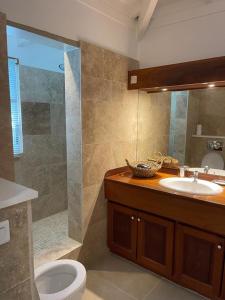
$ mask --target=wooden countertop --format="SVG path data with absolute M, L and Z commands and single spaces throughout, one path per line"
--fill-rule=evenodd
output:
M 132 177 L 131 171 L 127 171 L 127 168 L 122 168 L 118 169 L 112 170 L 106 173 L 105 180 L 107 181 L 111 181 L 133 186 L 146 189 L 150 189 L 156 191 L 162 192 L 170 195 L 174 195 L 184 197 L 195 201 L 204 202 L 208 204 L 225 207 L 225 188 L 222 193 L 217 195 L 212 196 L 198 195 L 179 192 L 169 189 L 163 187 L 158 183 L 162 179 L 172 177 L 176 177 L 177 175 L 170 174 L 165 172 L 166 171 L 161 172 L 161 171 L 157 172 L 155 176 L 151 178 L 140 178 Z M 206 178 L 210 181 L 214 179 L 211 175 Z M 199 178 L 205 179 L 203 174 Z

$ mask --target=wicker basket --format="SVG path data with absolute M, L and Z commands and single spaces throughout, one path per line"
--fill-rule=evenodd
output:
M 176 159 L 170 156 L 163 155 L 163 154 L 159 152 L 160 153 L 154 154 L 150 159 L 149 157 L 148 161 L 160 162 L 163 161 L 162 166 L 164 168 L 174 169 L 178 169 L 179 167 L 179 161 Z
M 148 178 L 153 177 L 158 170 L 162 167 L 162 162 L 164 161 L 140 161 L 130 164 L 128 160 L 126 159 L 125 161 L 135 177 Z M 147 166 L 146 168 L 140 167 L 138 167 L 139 164 L 143 164 Z

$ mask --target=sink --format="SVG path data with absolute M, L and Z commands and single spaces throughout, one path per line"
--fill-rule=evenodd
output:
M 192 178 L 170 177 L 172 178 L 168 178 L 160 180 L 159 183 L 160 185 L 169 189 L 175 190 L 175 191 L 187 193 L 199 195 L 215 195 L 220 193 L 223 192 L 223 188 L 217 184 L 210 182 L 205 180 L 197 179 L 197 182 L 194 182 L 194 179 Z

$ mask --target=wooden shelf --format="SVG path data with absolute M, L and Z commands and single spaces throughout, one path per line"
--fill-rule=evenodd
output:
M 161 92 L 163 88 L 169 91 L 186 90 L 203 88 L 207 88 L 209 83 L 213 83 L 216 86 L 225 86 L 225 56 L 220 57 L 206 59 L 186 62 L 176 64 L 166 65 L 148 68 L 132 70 L 128 72 L 128 90 L 139 89 L 144 90 L 150 92 Z
M 192 135 L 192 137 L 197 138 L 204 138 L 219 139 L 225 139 L 225 136 L 221 136 L 207 135 Z

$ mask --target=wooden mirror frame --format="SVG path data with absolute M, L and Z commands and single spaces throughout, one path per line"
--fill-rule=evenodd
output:
M 139 89 L 144 90 L 150 92 L 159 92 L 168 90 L 172 91 L 185 90 L 196 89 L 200 89 L 209 87 L 218 86 L 225 86 L 225 56 L 221 56 L 223 57 L 219 57 L 187 62 L 156 67 L 141 69 L 133 70 L 128 72 L 128 90 Z

